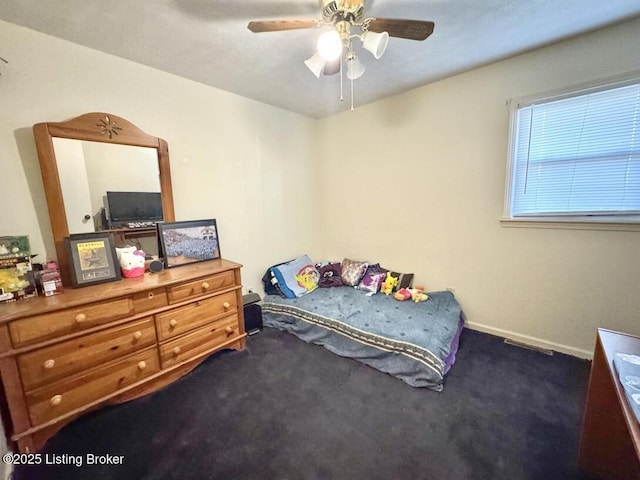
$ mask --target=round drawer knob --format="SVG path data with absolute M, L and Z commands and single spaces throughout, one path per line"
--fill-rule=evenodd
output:
M 170 327 L 172 327 L 172 328 L 176 326 L 178 322 L 177 321 L 176 319 L 171 319 L 169 323 Z
M 231 307 L 229 306 L 231 306 L 229 302 L 224 302 L 223 305 L 224 309 L 227 310 Z
M 55 365 L 55 360 L 51 359 L 49 359 L 45 361 L 43 365 L 45 369 L 49 370 L 53 368 Z
M 225 329 L 225 331 L 229 334 L 233 333 L 233 328 L 230 326 L 226 326 Z
M 139 340 L 143 335 L 141 331 L 136 331 L 135 333 L 134 331 L 133 337 L 135 340 Z
M 205 290 L 209 289 L 210 285 L 206 282 L 203 282 L 201 286 L 202 289 Z
M 175 356 L 179 355 L 181 351 L 180 347 L 174 347 L 173 349 L 173 353 Z
M 55 406 L 60 405 L 60 404 L 62 401 L 62 395 L 54 395 L 50 400 L 50 404 L 51 406 Z
M 148 295 L 148 299 L 153 299 L 154 295 L 154 293 L 153 292 L 149 292 Z
M 137 365 L 137 366 L 139 370 L 144 370 L 147 366 L 147 365 L 145 361 L 140 361 Z
M 78 323 L 84 322 L 87 319 L 86 314 L 81 313 L 75 316 L 75 321 Z

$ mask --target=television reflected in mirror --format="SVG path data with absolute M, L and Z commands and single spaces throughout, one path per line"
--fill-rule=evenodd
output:
M 161 193 L 157 192 L 128 192 L 106 191 L 108 225 L 110 229 L 119 228 L 131 228 L 155 226 L 156 223 L 164 221 L 163 214 Z

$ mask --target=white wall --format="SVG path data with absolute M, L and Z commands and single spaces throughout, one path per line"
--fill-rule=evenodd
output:
M 323 183 L 333 188 L 324 190 L 323 203 L 324 256 L 337 259 L 350 258 L 378 261 L 392 269 L 416 272 L 416 281 L 433 291 L 452 287 L 473 327 L 554 349 L 586 356 L 593 351 L 597 326 L 640 334 L 640 232 L 505 228 L 499 222 L 503 208 L 508 136 L 509 110 L 506 100 L 640 69 L 640 20 L 636 20 L 468 72 L 319 122 L 322 142 L 326 147 L 321 163 Z M 354 142 L 333 142 L 334 138 L 344 139 L 348 131 Z
M 314 228 L 315 197 L 314 120 L 51 37 L 13 24 L 0 21 L 1 56 L 10 62 L 2 67 L 0 81 L 0 170 L 3 176 L 0 191 L 0 235 L 28 234 L 39 262 L 55 256 L 32 130 L 33 123 L 62 121 L 90 111 L 103 111 L 124 117 L 147 133 L 164 138 L 168 142 L 177 220 L 217 218 L 223 257 L 243 263 L 243 280 L 246 288 L 257 288 L 264 270 L 271 264 L 299 254 L 317 251 L 315 236 L 309 234 Z

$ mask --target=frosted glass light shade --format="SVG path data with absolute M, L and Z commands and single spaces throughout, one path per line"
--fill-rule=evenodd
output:
M 359 78 L 363 75 L 365 71 L 365 67 L 357 57 L 347 61 L 347 79 L 354 80 Z
M 389 35 L 388 32 L 384 32 L 380 33 L 368 31 L 362 35 L 363 47 L 364 48 L 372 53 L 375 58 L 378 59 L 382 56 L 387 47 Z
M 318 51 L 323 58 L 328 61 L 334 60 L 338 58 L 342 51 L 342 44 L 339 33 L 335 30 L 331 30 L 323 33 L 318 39 L 317 46 Z
M 322 73 L 327 62 L 317 51 L 313 56 L 308 59 L 304 61 L 305 64 L 314 75 L 319 78 Z

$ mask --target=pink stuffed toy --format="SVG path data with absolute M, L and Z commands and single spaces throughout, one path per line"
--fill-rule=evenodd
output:
M 412 298 L 412 294 L 411 291 L 405 288 L 401 288 L 401 289 L 394 293 L 393 296 L 394 299 L 401 301 L 407 300 Z
M 145 252 L 134 247 L 126 247 L 124 248 L 116 248 L 118 258 L 123 276 L 127 278 L 139 277 L 144 275 L 145 265 Z

